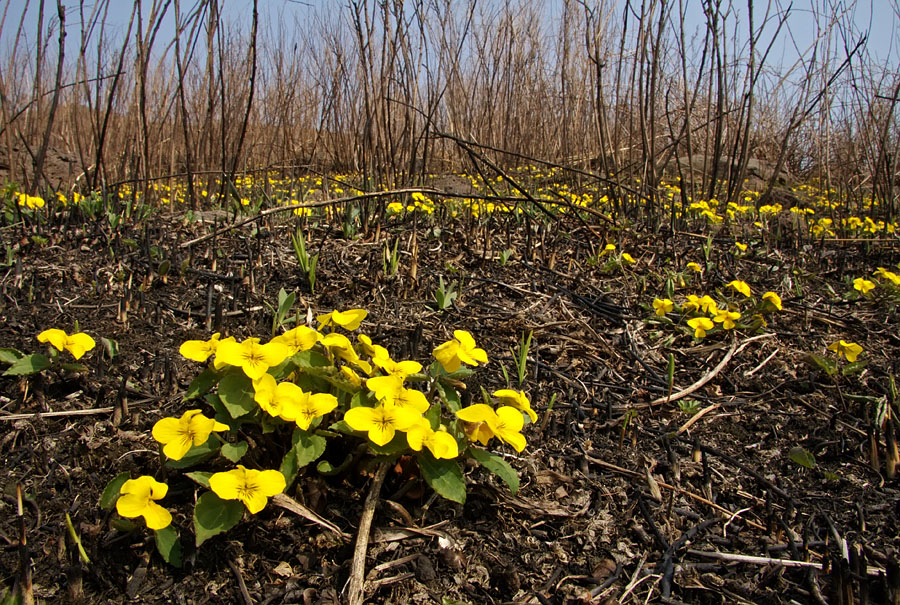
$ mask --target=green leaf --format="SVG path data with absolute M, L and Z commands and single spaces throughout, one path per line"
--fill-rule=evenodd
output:
M 17 350 L 12 348 L 0 348 L 0 363 L 4 363 L 11 364 L 22 358 L 24 354 Z
M 292 436 L 293 450 L 297 460 L 298 468 L 302 468 L 321 457 L 325 450 L 327 443 L 324 437 L 296 428 Z
M 185 473 L 185 475 L 203 487 L 210 488 L 209 480 L 213 473 L 209 472 L 196 471 L 192 472 Z
M 816 464 L 813 454 L 798 446 L 790 448 L 789 455 L 789 459 L 804 468 L 811 469 L 815 468 Z
M 461 401 L 458 391 L 452 386 L 443 384 L 443 380 L 436 383 L 438 393 L 443 401 L 445 401 L 450 412 L 458 412 L 462 407 Z
M 118 355 L 119 351 L 118 342 L 114 340 L 105 337 L 101 337 L 100 340 L 106 354 L 109 360 L 113 359 Z
M 481 465 L 504 481 L 513 495 L 517 493 L 520 484 L 518 475 L 514 469 L 500 456 L 479 448 L 474 447 L 470 447 L 468 451 L 469 455 L 473 458 Z
M 368 444 L 372 452 L 381 456 L 393 456 L 402 452 L 405 452 L 410 450 L 406 436 L 404 432 L 397 431 L 391 441 L 384 445 L 380 446 L 370 441 L 366 435 L 361 433 L 356 433 L 368 440 Z
M 808 361 L 822 370 L 829 376 L 835 376 L 837 372 L 837 363 L 831 359 L 827 358 L 812 353 L 808 353 Z
M 868 362 L 867 360 L 860 360 L 853 362 L 849 363 L 842 367 L 841 372 L 842 376 L 848 376 L 856 374 L 860 372 L 867 366 Z
M 208 367 L 192 380 L 183 397 L 183 402 L 200 396 L 207 392 L 219 381 L 221 374 L 210 367 Z
M 440 417 L 441 410 L 441 406 L 438 404 L 432 404 L 429 408 L 423 415 L 429 422 L 432 430 L 437 430 L 440 424 L 441 416 Z
M 192 446 L 190 450 L 179 460 L 167 460 L 165 464 L 168 468 L 179 469 L 187 468 L 206 460 L 218 453 L 222 441 L 215 435 L 211 434 L 208 440 L 204 443 L 198 446 Z
M 292 447 L 284 456 L 279 468 L 279 472 L 281 472 L 285 479 L 286 485 L 290 486 L 296 478 L 300 468 L 297 462 L 297 455 Z
M 335 467 L 329 460 L 321 460 L 317 465 L 317 471 L 321 474 L 327 476 L 331 476 L 339 474 L 345 470 L 353 461 L 354 457 L 352 453 L 348 453 L 342 463 Z
M 295 354 L 292 359 L 300 368 L 314 368 L 327 367 L 333 365 L 326 356 L 317 351 L 311 349 L 306 351 L 301 351 Z
M 219 384 L 218 394 L 232 418 L 237 419 L 259 409 L 254 399 L 255 392 L 251 379 L 241 371 L 232 371 L 222 378 Z
M 112 510 L 120 493 L 121 488 L 126 481 L 130 479 L 130 472 L 122 472 L 110 481 L 105 487 L 100 499 L 100 506 L 105 510 Z
M 247 451 L 249 446 L 247 442 L 242 440 L 235 444 L 229 443 L 224 443 L 221 448 L 221 455 L 232 462 L 237 463 L 244 455 Z
M 175 567 L 181 568 L 182 564 L 182 549 L 177 530 L 171 525 L 159 530 L 155 530 L 155 540 L 157 550 L 166 562 Z
M 222 500 L 214 492 L 206 492 L 199 498 L 195 507 L 193 518 L 197 547 L 210 538 L 232 528 L 241 520 L 244 510 L 244 505 L 238 500 Z
M 4 372 L 3 376 L 31 375 L 42 371 L 51 365 L 50 360 L 45 356 L 39 353 L 24 356 L 14 361 L 10 367 Z
M 435 459 L 428 451 L 424 450 L 417 457 L 419 466 L 428 485 L 444 498 L 462 504 L 466 501 L 466 484 L 457 460 Z

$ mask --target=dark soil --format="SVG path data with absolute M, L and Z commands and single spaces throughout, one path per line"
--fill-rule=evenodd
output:
M 3 243 L 19 250 L 0 280 L 0 346 L 31 352 L 43 350 L 34 337 L 45 328 L 75 329 L 117 341 L 120 354 L 110 360 L 100 346 L 85 357 L 90 373 L 0 379 L 0 451 L 3 497 L 0 507 L 0 574 L 11 587 L 20 567 L 14 486 L 21 483 L 27 496 L 25 514 L 37 598 L 49 602 L 338 603 L 348 577 L 354 543 L 273 505 L 234 529 L 191 551 L 189 505 L 201 490 L 172 470 L 167 504 L 186 537 L 183 569 L 164 564 L 147 532 L 119 533 L 98 503 L 103 488 L 117 473 L 155 474 L 160 460 L 149 430 L 160 417 L 182 414 L 182 392 L 200 368 L 177 354 L 181 342 L 217 331 L 239 337 L 270 335 L 276 292 L 298 290 L 301 314 L 360 307 L 370 311 L 362 330 L 399 357 L 428 362 L 432 349 L 461 328 L 469 330 L 491 358 L 470 387 L 504 388 L 503 365 L 515 376 L 512 350 L 524 332 L 534 331 L 526 388 L 540 419 L 525 430 L 529 445 L 521 455 L 497 446 L 520 474 L 523 486 L 515 496 L 482 468 L 468 467 L 469 494 L 463 506 L 406 483 L 415 469 L 392 469 L 381 492 L 367 563 L 367 601 L 388 603 L 520 603 L 647 602 L 734 603 L 851 602 L 865 593 L 870 603 L 888 602 L 886 570 L 897 580 L 899 480 L 885 476 L 886 443 L 877 408 L 882 397 L 895 406 L 890 385 L 898 366 L 898 318 L 895 304 L 880 297 L 845 303 L 846 280 L 898 263 L 897 247 L 859 242 L 795 245 L 792 239 L 754 246 L 741 259 L 730 254 L 733 238 L 717 239 L 705 280 L 677 293 L 712 293 L 732 279 L 745 279 L 757 294 L 774 289 L 785 303 L 760 332 L 717 333 L 698 343 L 683 328 L 651 322 L 650 302 L 665 292 L 665 274 L 702 259 L 703 238 L 589 228 L 569 217 L 541 227 L 496 216 L 483 226 L 441 220 L 439 231 L 411 218 L 389 220 L 379 231 L 345 240 L 339 226 L 313 228 L 308 246 L 320 255 L 314 296 L 290 246 L 293 224 L 248 225 L 190 247 L 181 244 L 208 231 L 210 226 L 161 215 L 135 228 L 73 221 L 47 230 L 41 246 L 13 227 L 2 228 Z M 373 471 L 359 465 L 334 478 L 307 469 L 288 493 L 353 537 Z M 853 376 L 831 378 L 806 359 L 840 338 L 864 346 L 868 367 Z M 666 396 L 668 354 L 675 355 L 675 392 L 699 381 L 731 353 L 730 360 L 690 397 L 704 413 L 695 421 L 674 402 L 651 403 Z M 636 257 L 636 266 L 606 273 L 586 261 L 609 241 Z M 461 295 L 451 310 L 437 311 L 432 297 L 440 279 L 459 282 Z M 717 553 L 814 562 L 823 569 L 712 557 Z M 66 534 L 68 512 L 92 563 L 79 564 Z M 381 259 L 400 237 L 400 273 L 386 277 Z M 795 446 L 815 455 L 815 468 L 799 466 L 788 454 Z M 497 257 L 504 248 L 515 252 L 504 266 Z M 171 263 L 165 280 L 158 272 L 162 261 Z

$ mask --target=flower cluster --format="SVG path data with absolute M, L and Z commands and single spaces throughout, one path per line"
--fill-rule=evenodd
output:
M 740 280 L 734 280 L 726 284 L 726 300 L 721 302 L 707 294 L 701 295 L 689 294 L 680 306 L 668 298 L 657 298 L 651 303 L 656 317 L 663 318 L 674 312 L 678 312 L 691 330 L 695 338 L 702 339 L 719 325 L 723 332 L 748 325 L 764 326 L 763 314 L 782 310 L 783 306 L 780 296 L 772 291 L 765 292 L 758 302 L 753 299 L 750 285 Z M 750 322 L 745 325 L 740 320 L 750 317 Z M 693 270 L 700 269 L 698 264 Z
M 194 515 L 198 544 L 209 535 L 209 528 L 198 526 L 198 519 L 218 519 L 215 531 L 224 531 L 238 521 L 244 510 L 253 516 L 264 509 L 269 499 L 285 490 L 297 477 L 301 468 L 324 454 L 326 438 L 364 438 L 375 456 L 409 455 L 419 459 L 423 478 L 441 495 L 458 500 L 464 496 L 464 479 L 456 459 L 469 452 L 480 461 L 491 459 L 488 467 L 515 488 L 515 473 L 502 458 L 479 448 L 495 438 L 520 453 L 525 447 L 524 424 L 538 419 L 525 392 L 507 388 L 495 390 L 485 401 L 462 407 L 458 389 L 473 368 L 488 362 L 488 356 L 467 330 L 454 330 L 453 338 L 433 348 L 434 363 L 426 369 L 419 361 L 393 359 L 388 350 L 364 334 L 348 334 L 358 330 L 368 314 L 362 308 L 319 314 L 316 328 L 300 325 L 264 342 L 254 336 L 241 340 L 216 333 L 206 340 L 188 340 L 179 347 L 183 357 L 207 366 L 188 390 L 190 399 L 204 394 L 213 411 L 207 412 L 197 404 L 178 416 L 161 418 L 151 431 L 170 467 L 183 468 L 202 463 L 218 453 L 233 465 L 213 473 L 193 472 L 187 475 L 210 490 L 197 499 Z M 116 510 L 124 517 L 144 517 L 149 528 L 158 531 L 171 524 L 172 514 L 155 502 L 166 495 L 166 486 L 147 476 L 121 483 Z M 278 468 L 266 468 L 268 451 L 288 448 Z M 253 464 L 239 463 L 250 447 L 264 442 L 270 444 L 252 456 Z M 249 425 L 257 425 L 260 431 L 252 440 L 236 441 L 251 434 Z M 447 476 L 458 477 L 459 484 L 447 486 Z

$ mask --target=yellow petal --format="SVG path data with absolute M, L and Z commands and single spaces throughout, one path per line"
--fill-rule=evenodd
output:
M 238 469 L 225 472 L 219 472 L 212 475 L 209 480 L 210 489 L 220 498 L 226 500 L 233 500 L 239 498 L 239 488 L 244 488 L 244 473 Z
M 283 474 L 279 471 L 275 470 L 265 470 L 259 472 L 255 478 L 259 491 L 266 497 L 270 497 L 280 493 L 286 488 L 286 481 Z
M 76 360 L 80 359 L 87 351 L 92 350 L 95 346 L 95 342 L 92 337 L 84 333 L 77 333 L 67 337 L 66 347 Z
M 117 499 L 116 504 L 116 508 L 119 515 L 128 518 L 133 518 L 142 515 L 149 502 L 149 498 L 142 498 L 138 495 L 134 494 L 124 494 Z
M 452 459 L 457 457 L 459 453 L 458 448 L 458 444 L 455 438 L 447 432 L 441 431 L 433 431 L 432 440 L 433 447 L 431 449 L 433 455 L 437 458 Z
M 372 408 L 361 406 L 360 407 L 352 408 L 345 412 L 343 419 L 353 430 L 366 432 L 375 423 L 376 415 L 375 410 Z
M 170 512 L 155 502 L 149 502 L 145 508 L 141 513 L 145 520 L 147 527 L 152 530 L 159 530 L 169 526 L 172 521 L 172 516 Z
M 473 404 L 456 412 L 456 416 L 462 420 L 468 422 L 483 422 L 489 420 L 493 421 L 496 417 L 496 414 L 492 408 L 485 404 Z
M 451 340 L 440 345 L 433 350 L 433 355 L 447 373 L 452 373 L 458 371 L 462 365 L 457 355 L 460 345 L 456 340 Z
M 187 359 L 199 362 L 206 362 L 214 351 L 208 341 L 196 340 L 189 340 L 182 343 L 179 349 L 180 354 Z
M 66 343 L 67 335 L 63 330 L 55 329 L 48 329 L 40 333 L 36 338 L 40 341 L 38 342 L 49 343 L 61 352 L 63 350 Z
M 363 309 L 351 309 L 343 312 L 337 311 L 332 312 L 331 317 L 332 321 L 349 331 L 357 330 L 362 320 L 367 316 L 368 312 Z

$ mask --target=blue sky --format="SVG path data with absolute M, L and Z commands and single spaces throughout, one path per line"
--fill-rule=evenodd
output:
M 885 65 L 900 65 L 900 18 L 890 9 L 890 0 L 843 0 L 843 4 L 853 8 L 844 18 L 860 32 L 869 32 L 868 50 L 878 62 Z M 772 0 L 772 7 L 792 5 L 792 13 L 789 22 L 794 39 L 781 35 L 769 64 L 791 64 L 796 60 L 795 46 L 804 51 L 812 44 L 816 30 L 813 23 L 826 23 L 832 16 L 824 13 L 822 5 L 827 0 Z M 259 0 L 260 16 L 263 24 L 293 24 L 296 19 L 302 21 L 321 11 L 341 10 L 346 4 L 341 0 Z M 7 12 L 6 21 L 0 36 L 0 52 L 8 53 L 23 7 L 29 6 L 23 26 L 27 49 L 33 50 L 37 18 L 37 8 L 42 0 L 6 0 L 3 4 Z M 120 38 L 125 34 L 133 3 L 126 0 L 111 0 L 109 4 L 108 34 Z M 62 0 L 67 9 L 67 54 L 70 58 L 76 53 L 80 20 L 77 0 Z M 223 13 L 228 20 L 249 25 L 252 0 L 225 0 Z M 700 0 L 687 0 L 688 11 L 687 20 L 692 29 L 701 27 L 704 21 Z M 741 21 L 736 35 L 746 36 L 746 0 L 733 0 Z M 163 48 L 174 32 L 174 21 L 170 14 L 161 32 L 158 44 Z M 544 0 L 550 18 L 561 13 L 562 0 Z M 55 0 L 45 0 L 45 22 L 56 17 Z M 756 21 L 759 26 L 766 4 L 765 0 L 756 0 Z M 182 0 L 182 10 L 186 11 L 196 4 L 196 0 Z M 152 0 L 141 0 L 145 15 L 150 11 Z M 95 3 L 85 0 L 83 4 L 86 14 Z M 492 0 L 480 0 L 481 5 L 489 4 Z M 622 1 L 618 3 L 619 11 L 626 3 Z M 774 25 L 767 30 L 774 33 Z

